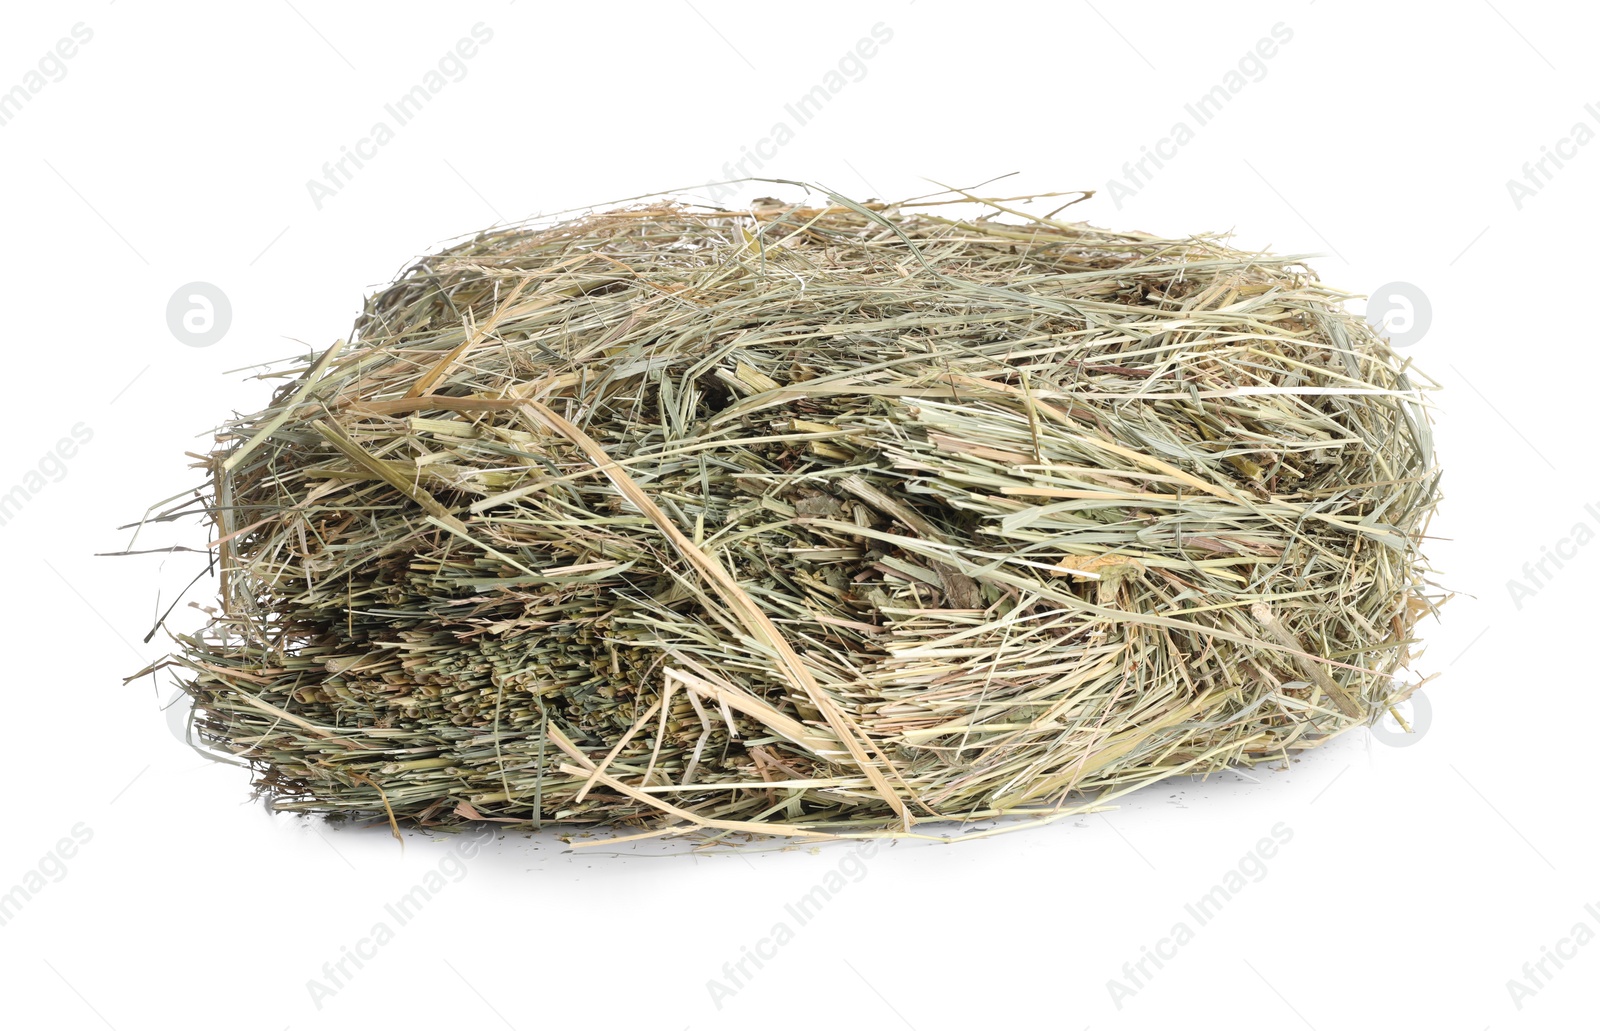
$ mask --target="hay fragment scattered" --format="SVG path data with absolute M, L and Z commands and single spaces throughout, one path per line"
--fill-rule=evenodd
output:
M 1238 251 L 1212 236 L 1172 240 L 1029 215 L 1015 204 L 952 194 L 897 204 L 759 202 L 738 212 L 653 199 L 615 210 L 484 233 L 418 261 L 369 300 L 348 341 L 288 367 L 271 404 L 220 429 L 201 501 L 221 576 L 221 612 L 165 661 L 194 699 L 199 741 L 249 764 L 277 808 L 445 825 L 462 822 L 785 833 L 897 833 L 931 821 L 1082 811 L 1162 778 L 1284 759 L 1372 719 L 1413 690 L 1414 624 L 1436 604 L 1419 546 L 1439 488 L 1422 380 L 1295 257 Z

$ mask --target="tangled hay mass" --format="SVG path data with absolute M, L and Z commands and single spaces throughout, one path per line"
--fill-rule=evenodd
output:
M 275 807 L 435 826 L 478 820 L 680 833 L 901 834 L 933 821 L 1082 812 L 1159 779 L 1283 759 L 1377 717 L 1415 689 L 1413 625 L 1437 604 L 1419 548 L 1439 487 L 1424 393 L 1404 361 L 1296 258 L 1235 250 L 1214 237 L 1178 239 L 1105 231 L 958 193 L 896 204 L 758 202 L 738 211 L 653 198 L 614 210 L 487 232 L 418 261 L 369 300 L 348 341 L 272 372 L 283 380 L 266 409 L 227 423 L 205 463 L 207 488 L 161 516 L 204 515 L 221 579 L 221 608 L 165 661 L 193 699 L 197 740 L 250 766 Z

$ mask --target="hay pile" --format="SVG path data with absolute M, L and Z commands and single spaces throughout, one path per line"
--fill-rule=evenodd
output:
M 194 699 L 198 740 L 250 764 L 276 807 L 437 825 L 472 820 L 679 830 L 874 833 L 934 820 L 1080 811 L 1162 778 L 1284 758 L 1376 717 L 1417 685 L 1404 679 L 1416 620 L 1435 605 L 1418 548 L 1439 480 L 1422 394 L 1397 355 L 1295 258 L 1232 250 L 1215 237 L 1172 239 L 1095 229 L 985 201 L 980 219 L 940 215 L 967 196 L 869 206 L 832 196 L 823 208 L 762 201 L 740 212 L 656 201 L 545 225 L 494 230 L 419 261 L 369 301 L 349 340 L 288 369 L 271 405 L 220 430 L 203 501 L 221 574 L 221 612 L 167 661 Z

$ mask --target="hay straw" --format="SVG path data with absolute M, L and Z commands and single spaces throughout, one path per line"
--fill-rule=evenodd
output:
M 1236 251 L 1214 236 L 1177 239 L 1105 231 L 957 193 L 897 204 L 759 202 L 735 212 L 653 198 L 613 211 L 487 232 L 419 261 L 370 299 L 349 340 L 289 368 L 272 404 L 219 430 L 203 501 L 221 574 L 222 612 L 166 661 L 195 700 L 200 740 L 251 765 L 277 808 L 445 825 L 468 820 L 680 831 L 899 834 L 932 821 L 1081 812 L 1160 779 L 1284 759 L 1374 718 L 1408 693 L 1416 621 L 1436 605 L 1418 548 L 1439 487 L 1422 387 L 1400 359 L 1295 257 Z M 976 202 L 981 218 L 940 214 L 952 202 Z

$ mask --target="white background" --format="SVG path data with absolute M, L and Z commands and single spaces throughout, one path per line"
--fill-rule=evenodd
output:
M 1600 131 L 1593 8 L 1554 3 L 1078 3 L 626 4 L 84 3 L 7 5 L 0 37 L 0 91 L 18 84 L 79 21 L 94 35 L 0 132 L 0 276 L 5 324 L 0 492 L 22 484 L 76 423 L 94 438 L 1 529 L 5 682 L 0 893 L 42 868 L 56 875 L 0 928 L 0 982 L 7 1027 L 495 1027 L 802 1028 L 1568 1028 L 1594 1026 L 1600 943 L 1585 945 L 1517 1008 L 1506 983 L 1583 923 L 1600 933 L 1593 802 L 1597 545 L 1583 546 L 1518 606 L 1507 584 L 1582 523 L 1600 530 L 1594 442 L 1597 145 L 1585 145 L 1518 207 L 1506 184 L 1583 122 Z M 1455 599 L 1425 627 L 1432 721 L 1409 748 L 1357 731 L 1285 769 L 1170 783 L 1131 797 L 1117 811 L 955 846 L 906 841 L 885 849 L 720 1009 L 706 986 L 846 856 L 839 847 L 685 857 L 653 844 L 573 849 L 554 837 L 507 837 L 490 847 L 318 1009 L 306 986 L 444 857 L 444 844 L 266 814 L 237 768 L 207 763 L 173 739 L 160 708 L 171 684 L 121 681 L 165 650 L 143 634 L 203 563 L 196 554 L 109 558 L 147 506 L 198 483 L 185 458 L 230 411 L 258 409 L 271 387 L 233 371 L 342 337 L 368 291 L 441 242 L 495 222 L 716 180 L 881 21 L 893 37 L 761 173 L 821 183 L 854 196 L 902 197 L 1018 171 L 988 193 L 1100 189 L 1075 216 L 1120 230 L 1236 232 L 1237 245 L 1313 254 L 1323 279 L 1361 295 L 1390 280 L 1417 284 L 1432 302 L 1432 327 L 1406 354 L 1440 382 L 1437 429 L 1447 497 L 1428 550 Z M 441 93 L 319 210 L 306 187 L 480 21 L 494 36 Z M 1148 184 L 1115 204 L 1105 189 L 1281 21 L 1293 38 Z M 1119 1010 L 1106 983 L 1162 937 L 1276 824 L 1293 840 Z M 217 345 L 192 348 L 168 332 L 167 298 L 189 281 L 216 283 L 232 301 L 233 325 Z M 46 855 L 78 824 L 93 836 L 60 870 Z M 139 541 L 204 543 L 192 525 Z

